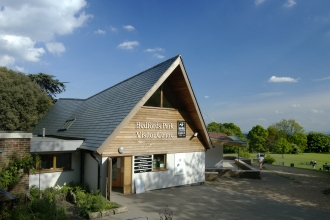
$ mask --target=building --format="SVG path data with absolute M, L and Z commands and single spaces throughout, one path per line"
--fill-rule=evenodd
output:
M 205 179 L 205 153 L 212 145 L 200 110 L 184 66 L 180 54 L 109 88 L 87 99 L 59 99 L 33 130 L 34 137 L 31 143 L 31 152 L 37 153 L 41 156 L 40 175 L 30 175 L 30 185 L 37 185 L 41 182 L 41 189 L 56 184 L 62 185 L 71 181 L 87 183 L 92 190 L 101 190 L 102 194 L 108 196 L 113 188 L 119 190 L 125 194 L 136 192 L 135 183 L 147 190 L 151 190 L 176 186 L 203 183 Z

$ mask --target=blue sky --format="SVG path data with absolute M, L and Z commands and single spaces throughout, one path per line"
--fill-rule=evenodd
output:
M 81 0 L 46 1 L 37 0 L 23 1 L 0 0 L 0 65 L 28 74 L 41 72 L 55 76 L 61 81 L 68 82 L 66 91 L 57 98 L 87 98 L 121 81 L 174 56 L 181 54 L 193 89 L 206 123 L 214 121 L 223 123 L 232 122 L 239 126 L 243 132 L 248 132 L 254 126 L 259 124 L 265 128 L 283 119 L 294 119 L 303 126 L 306 132 L 313 131 L 330 133 L 330 0 L 287 0 L 201 1 L 175 0 L 161 1 L 111 1 Z

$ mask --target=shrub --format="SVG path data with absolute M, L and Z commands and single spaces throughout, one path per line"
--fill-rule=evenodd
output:
M 240 151 L 239 155 L 242 157 L 247 158 L 247 159 L 250 158 L 250 153 L 247 151 Z
M 267 154 L 264 159 L 264 163 L 271 164 L 273 164 L 276 160 L 268 154 Z
M 87 194 L 83 191 L 79 189 L 76 193 L 77 199 L 77 206 L 80 207 L 81 211 L 81 215 L 85 216 L 93 212 L 99 212 L 111 209 L 116 208 L 119 206 L 117 205 L 109 202 L 106 198 L 101 195 L 100 191 L 92 192 Z

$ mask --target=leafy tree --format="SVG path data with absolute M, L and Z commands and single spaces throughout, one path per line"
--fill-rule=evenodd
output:
M 46 93 L 42 91 L 38 85 L 34 83 L 24 74 L 9 70 L 5 67 L 0 67 L 0 130 L 23 130 L 28 131 L 32 129 L 35 125 L 41 118 L 50 108 L 53 104 L 52 100 Z
M 247 138 L 249 139 L 250 152 L 266 152 L 266 142 L 268 135 L 268 131 L 261 126 L 259 125 L 255 125 L 248 134 Z
M 282 155 L 283 158 L 285 153 L 289 153 L 290 152 L 292 148 L 292 144 L 288 142 L 285 138 L 279 138 L 281 139 L 277 140 L 274 147 L 275 153 L 281 153 Z
M 294 120 L 292 119 L 288 119 L 290 120 L 283 119 L 283 120 L 272 125 L 272 127 L 276 128 L 278 130 L 277 135 L 277 141 L 281 138 L 285 138 L 289 143 L 291 143 L 293 149 L 292 150 L 293 153 L 297 153 L 304 152 L 304 151 L 307 146 L 307 139 L 306 135 L 302 126 Z
M 53 78 L 56 77 L 52 75 L 48 75 L 43 73 L 38 73 L 40 74 L 29 74 L 27 75 L 31 80 L 39 85 L 43 91 L 47 93 L 52 99 L 53 100 L 55 100 L 56 95 L 65 91 L 65 83 L 67 82 L 61 82 L 58 80 Z
M 274 150 L 273 150 L 275 146 L 276 142 L 280 137 L 280 134 L 278 129 L 273 126 L 269 126 L 267 129 L 268 133 L 268 136 L 266 141 L 266 145 L 268 149 L 269 152 L 274 152 Z
M 207 125 L 207 130 L 208 132 L 221 133 L 220 130 L 219 124 L 215 122 L 212 122 Z
M 309 134 L 307 136 L 307 147 L 306 151 L 311 152 L 330 152 L 330 136 L 327 135 L 322 133 L 316 132 L 309 132 Z
M 290 120 L 283 119 L 283 120 L 272 125 L 274 127 L 278 129 L 282 135 L 287 136 L 292 136 L 296 133 L 304 133 L 304 130 L 302 126 L 294 120 L 292 119 L 288 119 Z
M 307 135 L 304 133 L 296 133 L 292 136 L 291 141 L 291 143 L 294 144 L 295 147 L 296 148 L 292 149 L 294 154 L 295 153 L 303 153 L 305 150 L 307 146 Z
M 246 139 L 245 138 L 240 128 L 241 127 L 239 127 L 233 123 L 225 123 L 221 124 L 221 122 L 219 125 L 221 133 L 228 134 L 226 135 L 232 136 L 236 136 L 242 139 Z

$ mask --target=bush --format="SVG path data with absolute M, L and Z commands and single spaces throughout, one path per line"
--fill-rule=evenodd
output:
M 247 158 L 250 158 L 250 153 L 247 151 L 240 151 L 239 154 L 239 156 L 249 159 Z
M 267 154 L 264 159 L 264 163 L 271 164 L 273 164 L 276 160 L 268 154 Z
M 100 191 L 99 191 L 88 193 L 83 192 L 85 191 L 79 190 L 76 192 L 77 200 L 77 206 L 80 207 L 82 216 L 85 216 L 93 212 L 99 212 L 111 209 L 116 208 L 119 206 L 117 205 L 109 202 L 106 198 L 101 195 Z

